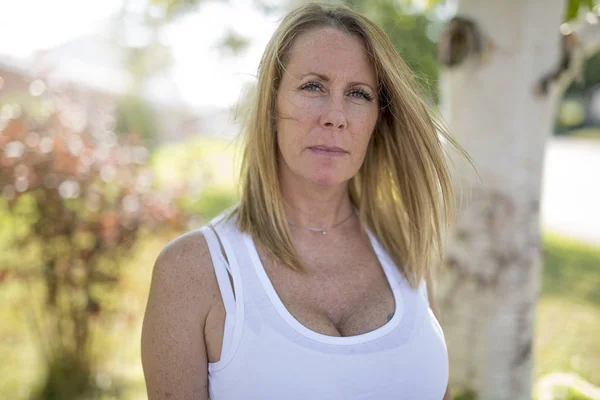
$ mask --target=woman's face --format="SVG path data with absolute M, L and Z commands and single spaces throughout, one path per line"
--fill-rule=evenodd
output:
M 318 185 L 336 185 L 347 182 L 357 173 L 364 159 L 369 141 L 377 121 L 378 113 L 377 85 L 373 68 L 369 61 L 363 40 L 332 28 L 320 28 L 306 32 L 297 37 L 292 46 L 288 62 L 279 87 L 277 97 L 277 135 L 279 150 L 281 154 L 280 173 L 281 179 L 301 178 Z

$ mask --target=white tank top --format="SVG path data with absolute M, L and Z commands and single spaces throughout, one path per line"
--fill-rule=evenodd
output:
M 250 399 L 307 400 L 442 400 L 448 381 L 448 358 L 443 332 L 427 303 L 426 287 L 422 284 L 418 290 L 412 288 L 373 235 L 369 233 L 372 245 L 388 280 L 395 299 L 395 314 L 386 324 L 375 330 L 355 336 L 337 337 L 320 334 L 305 327 L 290 314 L 275 291 L 262 265 L 252 237 L 239 231 L 233 218 L 226 220 L 219 217 L 210 223 L 219 236 L 208 226 L 201 229 L 207 241 L 226 311 L 223 345 L 220 361 L 207 364 L 210 400 L 246 400 Z M 235 292 L 235 299 L 227 272 L 232 276 Z M 220 240 L 228 261 L 222 256 Z

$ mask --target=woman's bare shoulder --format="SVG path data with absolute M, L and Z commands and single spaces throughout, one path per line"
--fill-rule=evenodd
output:
M 167 393 L 174 398 L 188 398 L 207 399 L 207 361 L 204 336 L 204 327 L 207 315 L 219 296 L 217 284 L 208 247 L 201 231 L 195 230 L 181 235 L 171 241 L 163 248 L 155 261 L 142 331 L 142 362 L 148 391 L 149 399 L 160 399 Z
M 208 246 L 203 234 L 200 230 L 195 230 L 180 235 L 172 240 L 162 249 L 155 262 L 153 270 L 152 284 L 159 283 L 165 285 L 165 288 L 175 286 L 178 293 L 184 294 L 187 289 L 200 295 L 205 294 L 206 290 L 212 287 L 217 288 L 212 262 Z
M 207 243 L 201 230 L 198 229 L 181 234 L 167 243 L 158 255 L 155 265 L 163 269 L 175 271 L 189 268 L 190 272 L 201 273 L 206 269 L 207 264 L 211 264 L 211 259 Z

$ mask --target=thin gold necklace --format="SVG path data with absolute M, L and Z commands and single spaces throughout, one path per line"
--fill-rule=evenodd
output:
M 310 231 L 321 232 L 322 235 L 326 235 L 328 231 L 333 229 L 342 224 L 351 218 L 354 214 L 354 210 L 353 209 L 349 216 L 340 222 L 339 222 L 328 228 L 321 228 L 305 227 L 301 227 Z M 289 223 L 289 225 L 294 227 L 298 227 L 300 226 L 294 225 L 296 224 Z

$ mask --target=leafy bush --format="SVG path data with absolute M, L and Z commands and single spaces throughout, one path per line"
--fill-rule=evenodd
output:
M 157 121 L 155 117 L 154 112 L 148 102 L 139 96 L 130 95 L 121 97 L 117 102 L 116 107 L 116 132 L 128 134 L 134 133 L 140 136 L 147 147 L 154 147 L 158 141 Z
M 209 220 L 236 202 L 234 157 L 235 147 L 226 140 L 213 137 L 197 136 L 187 138 L 178 143 L 164 145 L 156 149 L 152 156 L 152 163 L 156 177 L 156 181 L 159 186 L 168 186 L 177 181 L 185 195 L 180 204 L 183 210 L 188 214 L 201 221 Z
M 48 100 L 53 106 L 45 118 L 32 118 L 24 112 L 14 118 L 10 116 L 1 122 L 0 141 L 0 210 L 3 222 L 0 232 L 5 247 L 11 250 L 0 255 L 0 283 L 27 281 L 42 285 L 44 297 L 42 310 L 26 309 L 32 316 L 47 362 L 47 377 L 33 398 L 66 400 L 94 397 L 103 392 L 116 393 L 117 389 L 97 378 L 98 366 L 110 356 L 110 352 L 93 346 L 99 330 L 119 308 L 114 295 L 120 284 L 122 269 L 121 261 L 132 249 L 139 235 L 146 231 L 158 232 L 162 229 L 180 231 L 186 226 L 187 217 L 177 206 L 184 194 L 181 188 L 162 192 L 155 191 L 153 172 L 148 164 L 149 154 L 137 134 L 125 135 L 121 141 L 110 127 L 111 115 L 94 126 L 71 99 L 48 92 Z

